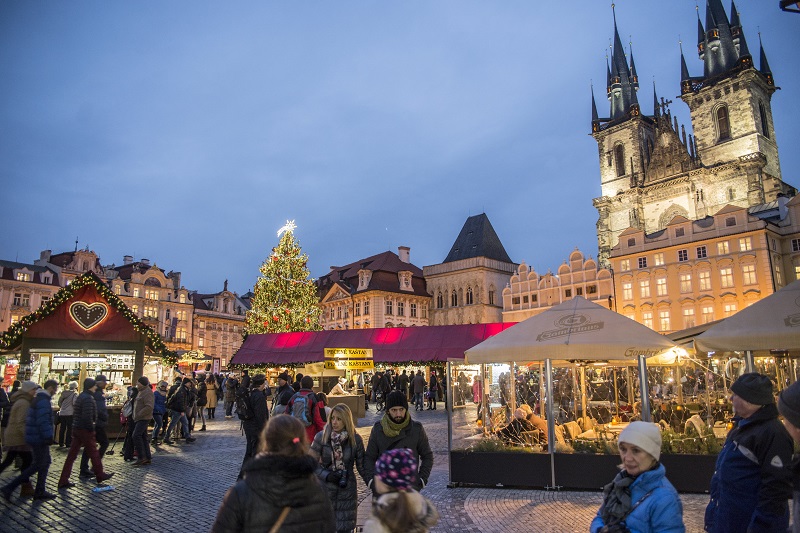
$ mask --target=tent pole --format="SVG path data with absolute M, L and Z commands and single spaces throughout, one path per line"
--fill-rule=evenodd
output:
M 745 356 L 746 372 L 751 373 L 755 371 L 754 362 L 753 352 L 750 350 L 745 351 Z
M 581 365 L 576 365 L 576 369 L 580 372 L 580 380 L 581 388 L 580 392 L 581 396 L 581 401 L 582 417 L 588 417 L 587 408 L 587 396 L 585 368 Z
M 646 360 L 644 354 L 639 354 L 638 361 L 642 406 L 642 420 L 646 422 L 650 422 L 652 421 L 649 397 L 649 390 L 647 373 Z
M 450 380 L 450 386 L 447 391 L 447 397 L 445 403 L 445 409 L 447 413 L 448 429 L 448 456 L 452 449 L 452 427 L 453 405 L 453 392 L 452 380 Z M 452 474 L 451 461 L 448 459 L 448 481 L 452 484 Z M 446 366 L 447 376 L 451 378 L 452 376 L 452 370 L 451 363 L 448 359 Z
M 618 417 L 620 413 L 619 410 L 619 406 L 620 402 L 619 397 L 619 391 L 617 375 L 617 369 L 618 368 L 614 367 L 612 372 L 614 389 L 615 405 L 615 413 Z
M 684 401 L 683 392 L 683 387 L 681 371 L 680 366 L 676 362 L 674 371 L 676 383 L 678 399 L 679 404 L 683 405 Z
M 510 389 L 509 393 L 510 411 L 511 416 L 509 418 L 509 423 L 513 418 L 513 414 L 517 407 L 516 390 L 517 378 L 516 363 L 512 360 L 509 376 L 509 385 Z
M 551 469 L 551 489 L 556 489 L 554 459 L 555 448 L 556 444 L 555 433 L 555 419 L 553 415 L 552 372 L 552 362 L 549 358 L 545 360 L 546 384 L 546 417 L 548 429 L 548 450 L 550 455 Z

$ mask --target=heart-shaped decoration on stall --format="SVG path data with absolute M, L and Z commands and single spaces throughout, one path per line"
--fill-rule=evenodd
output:
M 87 331 L 99 325 L 108 315 L 108 308 L 106 304 L 99 302 L 90 304 L 80 301 L 76 301 L 71 304 L 69 308 L 70 317 L 82 328 Z

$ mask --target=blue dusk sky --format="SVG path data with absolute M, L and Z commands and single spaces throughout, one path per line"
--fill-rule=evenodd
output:
M 104 264 L 121 263 L 124 255 L 150 259 L 166 270 L 182 271 L 185 287 L 203 292 L 220 291 L 226 278 L 239 294 L 250 290 L 286 219 L 293 220 L 313 278 L 326 274 L 330 268 L 404 245 L 411 248 L 411 262 L 420 267 L 442 262 L 468 216 L 486 212 L 513 262 L 524 261 L 541 272 L 557 268 L 576 246 L 592 257 L 597 255 L 595 199 L 600 193 L 597 147 L 590 133 L 590 82 L 594 84 L 600 115 L 607 115 L 605 55 L 614 32 L 610 1 L 400 1 L 85 1 L 3 0 L 0 4 L 0 259 L 32 263 L 45 248 L 57 253 L 87 246 L 99 254 Z M 694 0 L 617 0 L 616 16 L 623 43 L 633 42 L 643 113 L 652 114 L 652 81 L 688 130 L 688 108 L 679 98 L 679 39 L 683 44 L 691 75 L 703 74 L 696 51 L 697 19 Z M 758 66 L 759 30 L 778 86 L 772 104 L 784 180 L 800 187 L 800 105 L 800 15 L 779 11 L 777 0 L 738 0 L 737 4 L 749 46 Z

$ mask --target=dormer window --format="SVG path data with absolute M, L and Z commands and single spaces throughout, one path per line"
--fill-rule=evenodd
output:
M 20 272 L 16 272 L 16 276 L 15 277 L 17 281 L 28 282 L 32 281 L 32 277 L 31 273 L 19 271 Z
M 363 269 L 359 271 L 359 283 L 358 290 L 362 290 L 367 289 L 371 280 L 372 271 L 370 270 Z
M 411 291 L 412 289 L 412 273 L 409 271 L 400 271 L 398 275 L 400 286 L 400 290 Z

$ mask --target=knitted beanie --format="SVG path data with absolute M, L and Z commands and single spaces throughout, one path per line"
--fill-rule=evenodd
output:
M 386 451 L 378 458 L 375 467 L 375 475 L 385 484 L 398 490 L 408 490 L 412 488 L 417 479 L 418 464 L 413 452 L 407 448 L 399 448 Z
M 800 382 L 796 382 L 781 392 L 778 401 L 778 409 L 781 415 L 795 427 L 800 429 Z
M 90 378 L 85 378 L 83 384 L 83 391 L 87 391 L 96 385 L 96 381 L 94 379 Z
M 386 411 L 394 407 L 402 407 L 407 410 L 408 408 L 408 401 L 405 394 L 400 391 L 393 391 L 387 396 L 386 403 Z
M 659 460 L 661 451 L 662 440 L 659 426 L 655 424 L 641 421 L 634 421 L 629 424 L 620 434 L 618 441 L 634 445 L 640 448 L 649 454 L 657 461 Z
M 731 386 L 731 390 L 738 396 L 749 403 L 756 405 L 766 405 L 774 403 L 774 397 L 772 391 L 772 383 L 768 376 L 757 373 L 745 373 L 738 378 Z

